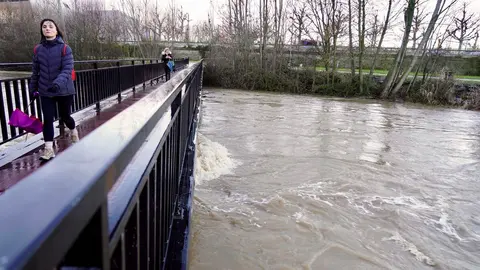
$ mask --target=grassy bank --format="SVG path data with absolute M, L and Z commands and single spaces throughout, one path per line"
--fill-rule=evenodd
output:
M 282 92 L 302 94 L 310 94 L 335 97 L 351 98 L 358 97 L 379 99 L 383 89 L 382 80 L 382 75 L 364 78 L 363 92 L 359 91 L 360 87 L 360 81 L 358 76 L 353 76 L 348 72 L 340 72 L 334 73 L 313 71 L 313 69 L 295 70 L 284 67 L 279 68 L 274 71 L 262 69 L 255 65 L 235 67 L 226 62 L 211 62 L 207 59 L 205 68 L 204 81 L 204 86 L 235 89 L 256 90 L 275 92 Z M 399 92 L 397 96 L 391 98 L 392 101 L 401 101 L 441 106 L 453 106 L 467 109 L 480 110 L 480 87 L 469 84 L 463 84 L 450 80 L 432 79 L 423 83 L 419 81 L 413 83 L 407 82 Z
M 454 75 L 453 79 L 455 80 L 464 81 L 469 81 L 478 82 L 480 85 L 480 76 L 458 75 Z M 380 69 L 375 69 L 374 71 L 374 75 L 379 76 L 385 76 L 388 74 L 388 70 Z M 345 73 L 350 73 L 351 69 L 342 68 L 338 68 L 336 72 Z M 433 77 L 436 78 L 443 78 L 443 74 L 434 74 Z M 325 71 L 325 67 L 316 67 L 317 72 L 318 71 Z M 364 74 L 369 74 L 370 70 L 368 69 L 364 69 L 362 70 Z M 408 75 L 412 76 L 415 76 L 415 72 L 412 72 Z M 417 76 L 423 76 L 423 73 L 419 72 Z M 356 73 L 358 73 L 360 69 L 355 69 Z

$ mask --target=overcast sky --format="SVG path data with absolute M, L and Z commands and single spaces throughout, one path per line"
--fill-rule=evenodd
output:
M 194 23 L 206 20 L 208 19 L 208 14 L 210 6 L 210 0 L 176 0 L 175 3 L 178 7 L 182 6 L 184 11 L 189 14 L 192 21 Z M 170 0 L 148 0 L 153 4 L 158 3 L 159 10 L 161 11 L 161 7 L 168 7 Z M 112 5 L 119 5 L 120 0 L 104 0 L 107 8 L 109 9 Z M 143 2 L 143 0 L 135 0 L 138 2 Z M 224 0 L 212 0 L 215 1 L 226 1 Z
M 175 5 L 183 7 L 184 12 L 188 12 L 192 21 L 192 24 L 203 21 L 208 20 L 208 15 L 211 5 L 210 3 L 213 1 L 215 9 L 217 12 L 224 3 L 228 0 L 175 0 Z M 387 9 L 387 0 L 369 0 L 370 3 L 375 3 L 375 5 L 369 4 L 368 13 L 378 12 L 382 20 Z M 385 40 L 385 46 L 392 46 L 396 47 L 401 39 L 401 33 L 391 33 L 391 31 Z M 480 14 L 480 0 L 466 0 L 469 5 L 469 11 Z M 160 9 L 168 6 L 171 0 L 147 0 L 154 5 L 156 1 Z M 106 8 L 110 9 L 111 5 L 116 6 L 120 4 L 120 0 L 104 0 Z M 428 3 L 428 7 L 427 12 L 431 12 L 435 6 L 436 0 L 426 0 Z M 396 23 L 403 24 L 402 14 L 400 16 Z M 451 46 L 456 47 L 452 42 L 446 42 L 450 44 L 444 44 L 449 47 Z M 394 0 L 398 3 L 403 3 L 407 0 Z M 218 15 L 215 15 L 215 22 L 218 23 Z M 428 24 L 429 17 L 428 16 L 424 24 Z M 458 5 L 465 0 L 457 0 L 459 1 Z M 254 0 L 254 6 L 259 2 Z M 134 0 L 140 2 L 145 0 Z M 286 3 L 290 1 L 285 1 Z
M 177 6 L 183 6 L 183 9 L 190 14 L 191 19 L 195 21 L 201 21 L 207 19 L 208 13 L 210 6 L 210 2 L 212 1 L 215 3 L 216 9 L 223 4 L 226 3 L 226 0 L 177 0 L 175 2 Z M 380 12 L 386 10 L 386 0 L 371 0 L 372 3 L 380 3 L 374 6 L 370 4 L 370 6 L 380 11 Z M 469 0 L 470 6 L 470 11 L 476 11 L 480 13 L 480 0 Z M 168 0 L 148 0 L 152 3 L 158 2 L 159 7 L 162 6 L 167 6 L 170 1 Z M 114 5 L 118 5 L 120 2 L 120 0 L 104 0 L 107 7 Z M 436 4 L 436 0 L 427 0 L 432 7 Z M 135 0 L 140 2 L 143 0 Z

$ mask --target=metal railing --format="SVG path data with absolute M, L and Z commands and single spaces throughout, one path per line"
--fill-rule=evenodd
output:
M 131 89 L 136 92 L 136 87 L 142 86 L 144 90 L 147 84 L 153 84 L 165 76 L 163 64 L 160 60 L 142 60 L 109 60 L 87 61 L 75 61 L 76 66 L 82 65 L 88 68 L 77 71 L 77 80 L 74 82 L 76 91 L 72 108 L 72 113 L 80 111 L 91 106 L 95 105 L 97 113 L 101 110 L 100 104 L 103 100 L 117 96 L 118 102 L 121 102 L 123 92 Z M 42 120 L 40 100 L 38 99 L 33 102 L 28 106 L 31 101 L 28 88 L 30 77 L 22 77 L 18 78 L 0 80 L 0 103 L 2 106 L 0 109 L 0 134 L 1 136 L 0 145 L 15 139 L 25 134 L 23 130 L 14 127 L 8 126 L 8 122 L 11 115 L 15 108 L 19 108 L 26 113 L 37 117 Z M 175 65 L 177 70 L 184 68 L 189 62 L 189 58 L 184 59 L 175 59 Z M 0 68 L 17 67 L 32 65 L 27 63 L 2 63 Z M 109 64 L 112 67 L 101 67 Z
M 189 235 L 188 229 L 191 215 L 196 127 L 204 64 L 200 62 L 189 69 L 183 80 L 165 96 L 164 91 L 154 91 L 143 98 L 98 128 L 45 165 L 0 196 L 0 269 L 60 269 L 64 267 L 86 267 L 100 269 L 185 269 Z M 161 87 L 172 87 L 172 83 Z

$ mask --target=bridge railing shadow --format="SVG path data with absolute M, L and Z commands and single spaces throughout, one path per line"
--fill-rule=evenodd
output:
M 74 82 L 76 91 L 72 108 L 72 113 L 77 112 L 94 105 L 98 114 L 101 110 L 101 102 L 109 98 L 116 97 L 118 102 L 122 102 L 122 93 L 131 90 L 134 92 L 140 87 L 145 88 L 147 84 L 153 85 L 163 79 L 165 75 L 163 63 L 157 59 L 134 59 L 132 60 L 107 60 L 85 61 L 76 61 L 74 66 L 82 68 L 76 71 L 77 77 Z M 17 78 L 0 80 L 0 104 L 2 104 L 0 111 L 0 145 L 8 142 L 24 135 L 25 131 L 15 127 L 9 126 L 8 122 L 13 111 L 18 108 L 29 115 L 33 115 L 42 120 L 41 108 L 39 98 L 30 104 L 31 100 L 28 87 L 30 79 L 29 75 Z M 17 69 L 24 69 L 30 67 L 32 63 L 0 63 L 0 69 L 8 70 Z M 183 59 L 174 59 L 176 66 L 180 69 L 189 64 L 189 58 Z M 58 116 L 54 120 L 58 120 Z
M 108 269 L 177 269 L 185 267 L 189 234 L 188 230 L 191 212 L 197 117 L 203 76 L 203 61 L 193 65 L 177 75 L 185 77 L 169 91 L 154 91 L 108 121 L 19 183 L 0 197 L 0 269 L 60 269 L 66 267 Z M 154 80 L 153 73 L 146 73 Z M 167 119 L 166 128 L 162 123 Z M 168 84 L 160 87 L 172 87 Z

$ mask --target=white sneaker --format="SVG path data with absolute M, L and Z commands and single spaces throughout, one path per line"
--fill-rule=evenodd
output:
M 55 153 L 53 147 L 53 142 L 45 142 L 45 148 L 44 148 L 42 156 L 40 156 L 40 159 L 46 161 L 47 161 L 55 157 Z
M 79 141 L 79 138 L 78 131 L 75 127 L 74 129 L 70 131 L 71 141 L 73 143 L 75 143 Z

